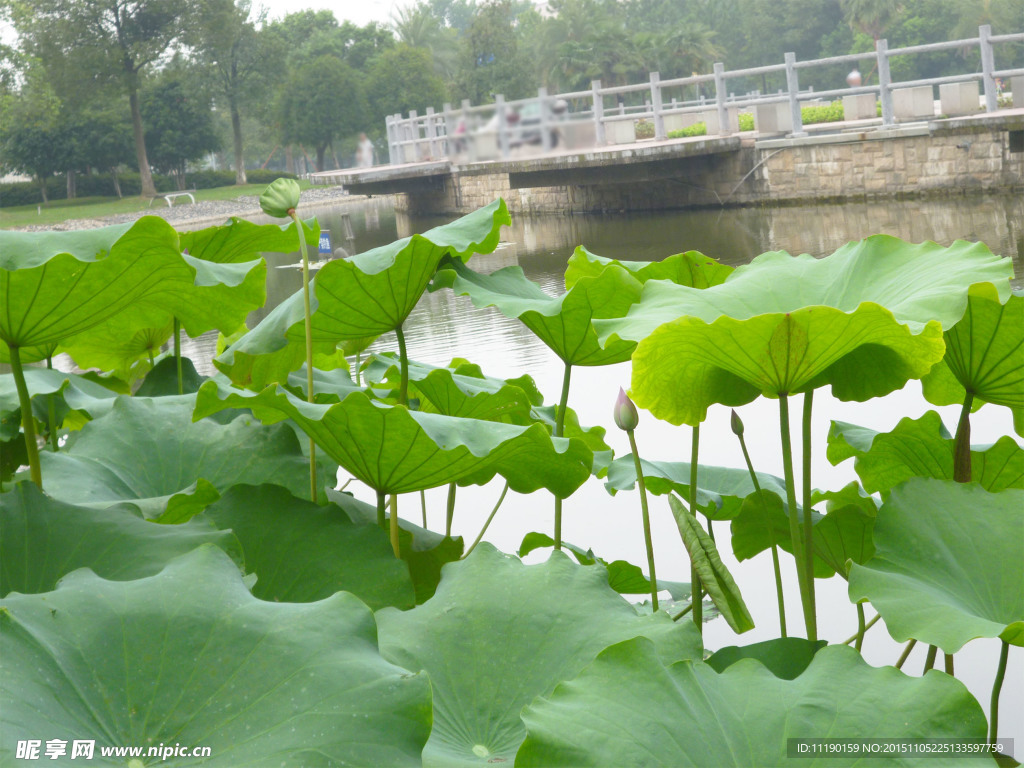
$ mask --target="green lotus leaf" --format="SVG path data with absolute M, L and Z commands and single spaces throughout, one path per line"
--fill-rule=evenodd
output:
M 605 365 L 628 360 L 636 345 L 631 341 L 615 341 L 603 347 L 599 344 L 592 322 L 595 318 L 621 317 L 640 296 L 642 284 L 621 267 L 607 267 L 598 276 L 581 278 L 566 293 L 553 298 L 525 276 L 520 266 L 506 267 L 489 275 L 479 274 L 457 260 L 449 260 L 439 269 L 430 290 L 450 287 L 456 295 L 468 295 L 477 308 L 493 306 L 507 317 L 519 320 L 567 364 L 589 366 Z
M 173 332 L 173 317 L 160 327 L 144 327 L 134 330 L 120 321 L 118 317 L 114 317 L 99 326 L 79 335 L 60 349 L 70 354 L 80 368 L 93 368 L 110 372 L 126 382 L 132 382 L 149 370 L 148 359 L 160 356 L 163 346 L 171 340 Z M 145 361 L 144 368 L 140 371 L 139 361 Z
M 856 459 L 854 467 L 866 490 L 886 494 L 895 486 L 914 477 L 929 477 L 939 479 L 954 479 L 954 442 L 944 427 L 938 413 L 930 410 L 918 419 L 903 418 L 891 432 L 882 433 L 842 422 L 832 422 L 828 437 L 828 458 L 834 465 L 852 456 Z M 1024 488 L 1024 451 L 1010 436 L 1003 436 L 992 446 L 973 446 L 971 452 L 972 478 L 988 491 L 997 492 L 1006 488 Z
M 416 766 L 430 729 L 430 689 L 425 676 L 394 667 L 379 656 L 372 613 L 355 597 L 343 592 L 313 604 L 273 603 L 257 600 L 247 589 L 235 564 L 219 549 L 206 545 L 172 561 L 158 575 L 126 582 L 107 581 L 83 569 L 64 578 L 56 591 L 42 595 L 12 595 L 0 602 L 0 716 L 4 733 L 2 761 L 9 763 L 16 740 L 39 738 L 43 735 L 95 739 L 97 756 L 103 746 L 178 744 L 209 746 L 212 754 L 202 764 L 221 768 L 337 765 Z M 196 759 L 180 758 L 160 763 L 181 768 Z
M 565 274 L 565 285 L 570 290 L 582 277 L 596 277 L 608 266 L 613 265 L 623 268 L 641 283 L 645 283 L 649 280 L 668 280 L 677 284 L 705 288 L 723 283 L 733 271 L 733 267 L 721 263 L 696 251 L 690 251 L 669 256 L 659 261 L 623 261 L 601 257 L 590 252 L 583 246 L 578 246 L 569 260 Z
M 58 353 L 59 345 L 56 341 L 44 344 L 27 346 L 20 348 L 20 360 L 23 364 L 38 362 L 54 358 Z M 10 350 L 2 339 L 0 339 L 0 363 L 11 364 Z
M 967 310 L 960 322 L 945 331 L 946 355 L 922 381 L 925 399 L 936 405 L 962 404 L 968 391 L 978 400 L 1008 407 L 1012 410 L 1016 432 L 1024 437 L 1024 293 L 1016 290 L 1007 301 L 991 283 L 978 283 L 970 287 Z
M 289 417 L 333 459 L 359 480 L 380 493 L 397 494 L 428 489 L 467 478 L 490 477 L 497 472 L 507 479 L 512 490 L 528 494 L 543 487 L 560 496 L 568 497 L 588 478 L 593 457 L 591 451 L 579 440 L 552 438 L 541 425 L 525 427 L 411 411 L 403 406 L 390 406 L 372 400 L 363 392 L 355 392 L 335 404 L 307 403 L 274 386 L 257 393 L 232 389 L 214 382 L 206 382 L 198 394 L 196 419 L 227 407 L 250 408 L 256 416 L 269 424 Z
M 357 385 L 351 378 L 347 369 L 343 368 L 335 368 L 328 370 L 323 370 L 314 364 L 313 376 L 314 402 L 338 402 L 355 391 L 368 392 L 364 388 Z M 304 362 L 300 369 L 289 374 L 287 380 L 287 388 L 303 399 L 307 397 L 307 389 L 308 381 Z
M 87 424 L 74 444 L 60 453 L 45 452 L 41 457 L 45 475 L 44 490 L 56 499 L 80 505 L 104 505 L 125 500 L 138 506 L 145 516 L 169 523 L 182 522 L 203 509 L 231 486 L 241 483 L 257 484 L 270 481 L 288 488 L 296 497 L 309 498 L 308 462 L 293 431 L 286 425 L 267 427 L 243 415 L 224 425 L 211 420 L 192 423 L 193 396 L 178 398 L 117 398 L 111 412 Z M 320 478 L 333 477 L 331 463 L 321 459 Z
M 698 464 L 698 480 L 697 509 L 712 520 L 730 520 L 739 514 L 745 498 L 755 490 L 747 470 Z M 657 495 L 673 493 L 685 499 L 689 499 L 690 467 L 689 462 L 665 462 L 640 459 L 647 492 Z M 628 454 L 613 460 L 607 471 L 606 489 L 612 494 L 633 489 L 636 483 L 636 468 L 633 454 Z M 783 478 L 763 473 L 756 473 L 761 490 L 770 490 L 784 497 L 786 493 Z
M 892 637 L 900 642 L 912 637 L 941 648 L 944 653 L 956 653 L 969 639 L 998 637 L 1011 644 L 1024 646 L 1024 583 L 1019 566 L 1020 544 L 1024 539 L 1024 491 L 1011 488 L 994 494 L 973 483 L 963 484 L 947 480 L 913 479 L 894 489 L 878 513 L 874 529 L 875 556 L 862 565 L 854 564 L 849 575 L 849 598 L 855 602 L 869 600 L 882 617 Z
M 415 592 L 415 602 L 421 605 L 433 596 L 441 577 L 441 569 L 445 564 L 460 560 L 464 551 L 464 542 L 461 536 L 448 537 L 413 524 L 399 517 L 400 558 L 407 563 Z M 376 507 L 361 501 L 347 493 L 328 489 L 326 496 L 344 512 L 355 525 L 377 525 Z
M 582 565 L 590 565 L 599 564 L 607 569 L 609 586 L 618 593 L 633 595 L 650 594 L 651 585 L 649 580 L 640 567 L 623 560 L 608 561 L 594 554 L 592 550 L 585 550 L 568 542 L 562 541 L 561 548 L 568 552 Z M 517 552 L 518 556 L 522 558 L 537 549 L 554 547 L 555 541 L 545 533 L 529 532 L 524 537 Z M 674 600 L 689 599 L 691 587 L 689 583 L 674 582 L 658 580 L 659 589 L 668 590 L 672 595 Z
M 527 391 L 516 385 L 502 380 L 459 373 L 453 368 L 439 368 L 421 363 L 410 361 L 408 368 L 410 397 L 419 399 L 423 410 L 451 416 L 526 425 L 531 424 L 530 413 L 533 404 Z M 399 361 L 391 355 L 376 355 L 364 373 L 370 381 L 387 383 L 397 390 L 400 374 Z
M 260 257 L 262 253 L 271 252 L 286 253 L 299 252 L 300 246 L 297 229 L 294 223 L 290 221 L 286 224 L 257 224 L 232 216 L 226 224 L 178 233 L 181 248 L 195 258 L 218 263 L 235 263 L 251 261 Z M 307 238 L 315 242 L 319 234 L 319 226 L 316 219 L 310 219 L 303 222 Z
M 696 519 L 695 515 L 689 512 L 674 495 L 669 495 L 669 503 L 683 542 L 689 554 L 692 567 L 698 575 L 709 596 L 732 629 L 739 634 L 754 628 L 754 623 L 744 602 L 738 586 L 722 561 L 714 541 Z
M 674 424 L 699 424 L 712 403 L 739 406 L 762 394 L 773 397 L 830 385 L 837 399 L 860 401 L 884 395 L 927 373 L 943 354 L 942 328 L 952 326 L 965 313 L 968 284 L 982 279 L 996 283 L 1001 295 L 1009 295 L 1012 262 L 995 256 L 983 245 L 957 241 L 946 249 L 933 243 L 911 244 L 880 234 L 843 247 L 824 259 L 770 252 L 735 270 L 725 283 L 702 290 L 655 280 L 644 285 L 642 299 L 623 319 L 594 321 L 602 343 L 628 339 L 641 341 L 633 357 L 633 397 L 637 405 Z
M 166 355 L 147 373 L 143 381 L 136 391 L 135 396 L 149 398 L 167 396 L 173 396 L 178 394 L 178 378 L 177 374 L 178 362 L 173 355 Z M 199 374 L 191 360 L 186 357 L 181 357 L 181 363 L 182 375 L 181 382 L 183 394 L 195 394 L 207 377 Z
M 26 365 L 24 369 L 25 379 L 30 398 L 49 395 L 61 395 L 71 408 L 81 408 L 90 401 L 99 400 L 111 400 L 119 394 L 90 376 L 65 372 L 58 370 Z M 5 374 L 0 376 L 0 412 L 8 412 L 18 410 L 20 406 L 13 375 Z
M 545 563 L 528 566 L 482 542 L 466 560 L 446 565 L 435 597 L 407 613 L 388 608 L 377 613 L 381 653 L 385 659 L 411 670 L 425 670 L 430 678 L 434 699 L 434 725 L 423 755 L 424 766 L 482 766 L 511 761 L 525 734 L 519 711 L 537 696 L 549 693 L 559 681 L 572 678 L 604 648 L 627 637 L 649 636 L 667 661 L 701 657 L 701 644 L 692 622 L 674 623 L 664 614 L 643 616 L 608 587 L 605 570 L 600 566 L 579 566 L 557 551 Z
M 701 661 L 681 661 L 667 666 L 647 639 L 637 638 L 609 647 L 573 681 L 560 683 L 552 693 L 531 703 L 521 714 L 529 734 L 516 757 L 516 766 L 549 768 L 624 765 L 640 767 L 671 766 L 675 768 L 737 766 L 780 768 L 798 763 L 809 766 L 861 766 L 868 762 L 861 753 L 794 760 L 788 756 L 788 739 L 853 738 L 880 735 L 895 739 L 957 738 L 984 741 L 987 722 L 979 704 L 959 680 L 934 671 L 921 678 L 908 677 L 892 667 L 871 668 L 854 649 L 842 645 L 826 647 L 817 652 L 806 670 L 793 680 L 780 679 L 755 659 L 743 659 L 720 673 Z M 930 755 L 878 760 L 891 766 L 959 766 L 964 758 Z
M 212 543 L 227 552 L 240 566 L 243 561 L 239 540 L 229 531 L 220 531 L 198 520 L 175 526 L 160 525 L 144 520 L 128 505 L 114 505 L 102 510 L 75 506 L 46 497 L 34 483 L 22 482 L 0 497 L 0 595 L 16 592 L 28 594 L 52 591 L 62 577 L 80 568 L 88 568 L 104 579 L 125 581 L 154 575 L 173 559 L 205 543 Z
M 783 637 L 746 646 L 729 646 L 721 648 L 706 659 L 705 663 L 717 672 L 721 673 L 742 659 L 754 659 L 764 665 L 775 677 L 786 680 L 794 680 L 806 670 L 817 652 L 829 644 L 824 640 L 813 642 L 798 637 Z
M 874 554 L 872 535 L 875 518 L 874 503 L 866 498 L 856 503 L 834 504 L 825 515 L 811 510 L 814 578 L 827 578 L 837 573 L 845 578 L 848 570 L 848 561 L 863 563 Z M 761 497 L 754 493 L 744 500 L 740 512 L 731 522 L 731 546 L 738 561 L 746 560 L 770 548 L 773 539 L 780 548 L 792 554 L 793 550 L 788 517 L 783 499 L 774 492 L 762 491 Z M 804 510 L 798 509 L 798 517 L 802 522 Z
M 218 501 L 206 508 L 202 515 L 220 529 L 232 531 L 241 544 L 246 572 L 258 575 L 251 592 L 262 600 L 284 602 L 314 602 L 342 590 L 354 594 L 374 610 L 388 606 L 407 608 L 414 606 L 413 586 L 407 566 L 395 558 L 386 533 L 375 525 L 355 525 L 341 509 L 333 505 L 320 506 L 294 496 L 282 487 L 273 485 L 237 485 L 228 490 Z
M 498 245 L 501 225 L 511 222 L 504 202 L 500 200 L 450 223 L 343 260 L 332 260 L 321 268 L 310 284 L 312 337 L 316 351 L 334 354 L 339 341 L 375 336 L 398 328 L 415 306 L 443 257 L 448 254 L 466 260 L 475 253 L 489 253 Z M 233 344 L 213 362 L 237 384 L 260 389 L 273 382 L 284 382 L 289 372 L 299 367 L 305 356 L 304 293 L 300 290 L 280 304 L 254 329 Z

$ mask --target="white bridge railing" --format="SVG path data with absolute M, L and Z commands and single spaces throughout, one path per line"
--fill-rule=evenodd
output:
M 427 107 L 426 114 L 390 115 L 385 124 L 391 165 L 455 157 L 469 162 L 505 158 L 524 147 L 535 155 L 563 147 L 581 148 L 633 142 L 640 138 L 665 139 L 669 132 L 704 121 L 709 136 L 727 136 L 738 132 L 738 110 L 754 111 L 755 130 L 762 134 L 804 135 L 801 107 L 827 99 L 843 98 L 845 120 L 878 120 L 877 111 L 880 103 L 880 125 L 891 126 L 901 120 L 934 118 L 934 86 L 940 86 L 943 114 L 957 114 L 945 104 L 969 105 L 958 113 L 997 110 L 1001 81 L 1012 81 L 1014 103 L 1024 107 L 1024 69 L 996 69 L 996 44 L 1024 42 L 1024 33 L 993 35 L 989 25 L 980 26 L 978 37 L 889 50 L 886 40 L 879 40 L 875 51 L 798 62 L 794 53 L 785 53 L 784 63 L 730 71 L 721 63 L 714 63 L 713 73 L 663 81 L 655 71 L 645 83 L 605 88 L 594 80 L 589 90 L 549 95 L 544 87 L 532 98 L 507 101 L 499 93 L 493 104 L 473 106 L 466 100 L 457 109 L 446 103 L 439 112 Z M 889 63 L 893 57 L 978 46 L 982 71 L 910 81 L 893 82 Z M 823 91 L 801 90 L 799 82 L 801 70 L 838 65 L 858 66 L 866 62 L 878 74 L 878 84 L 861 86 L 855 79 L 848 79 L 849 87 Z M 755 91 L 739 96 L 728 91 L 729 81 L 740 77 L 784 75 L 786 88 L 770 95 Z M 617 106 L 608 109 L 605 99 L 614 97 Z M 628 95 L 644 103 L 625 105 Z M 687 90 L 696 97 L 683 99 Z

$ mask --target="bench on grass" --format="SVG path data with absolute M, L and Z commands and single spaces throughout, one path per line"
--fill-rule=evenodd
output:
M 161 193 L 156 194 L 150 201 L 150 208 L 156 199 L 164 199 L 167 203 L 169 207 L 173 207 L 173 199 L 180 197 L 188 197 L 194 205 L 196 201 L 193 193 L 197 190 L 193 189 L 191 190 L 186 190 L 173 192 Z

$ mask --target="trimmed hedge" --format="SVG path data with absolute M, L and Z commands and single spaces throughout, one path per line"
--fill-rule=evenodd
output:
M 12 207 L 39 204 L 43 202 L 38 181 L 0 184 L 0 207 Z M 78 174 L 76 181 L 77 197 L 112 197 L 117 195 L 110 174 Z M 190 189 L 207 189 L 235 185 L 235 171 L 205 171 L 186 173 L 186 187 Z M 271 170 L 247 170 L 247 181 L 256 184 L 268 184 L 281 177 L 296 178 L 294 174 Z M 141 192 L 141 181 L 138 173 L 130 172 L 118 175 L 123 197 L 138 196 Z M 55 176 L 46 180 L 47 194 L 50 200 L 66 200 L 66 177 Z M 174 180 L 169 176 L 154 174 L 154 183 L 158 192 L 169 192 L 177 189 Z
M 843 121 L 844 117 L 842 102 L 837 100 L 826 105 L 820 106 L 809 106 L 801 108 L 801 117 L 803 125 Z M 706 126 L 704 122 L 700 122 L 680 130 L 669 132 L 667 138 L 680 138 L 706 135 Z M 738 118 L 740 131 L 749 131 L 754 130 L 754 122 L 752 113 L 739 113 Z

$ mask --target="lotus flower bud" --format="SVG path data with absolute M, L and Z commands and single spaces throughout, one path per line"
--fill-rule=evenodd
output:
M 614 410 L 614 421 L 619 428 L 625 431 L 632 431 L 636 429 L 639 419 L 637 410 L 634 404 L 626 394 L 621 386 Z
M 259 198 L 260 207 L 267 215 L 278 218 L 284 218 L 289 217 L 299 203 L 300 189 L 298 182 L 292 179 L 280 178 L 269 185 Z
M 731 412 L 731 428 L 734 434 L 738 436 L 742 436 L 744 431 L 744 426 L 742 421 L 734 408 Z

